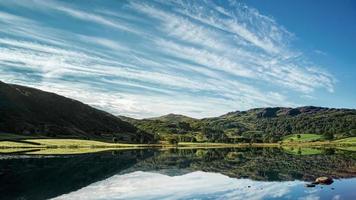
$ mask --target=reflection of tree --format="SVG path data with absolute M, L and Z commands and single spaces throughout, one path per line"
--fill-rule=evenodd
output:
M 277 148 L 246 148 L 224 149 L 174 149 L 165 150 L 141 150 L 119 151 L 82 155 L 38 158 L 34 157 L 23 159 L 0 159 L 0 191 L 3 199 L 15 199 L 20 196 L 25 196 L 29 199 L 46 199 L 84 187 L 94 182 L 102 180 L 114 175 L 136 171 L 158 171 L 170 175 L 183 174 L 194 171 L 217 172 L 231 177 L 242 178 L 248 178 L 256 180 L 293 180 L 297 179 L 310 181 L 320 176 L 345 177 L 356 176 L 356 153 L 327 149 L 318 155 L 294 155 Z
M 153 155 L 152 150 L 138 150 L 134 151 L 117 151 L 84 155 L 66 156 L 52 156 L 41 158 L 37 156 L 24 159 L 0 159 L 0 187 L 1 199 L 23 199 L 21 197 L 27 197 L 25 199 L 47 199 L 82 188 L 90 184 L 107 178 L 133 166 L 133 165 L 141 160 Z
M 328 149 L 318 152 L 324 152 L 323 154 L 315 155 L 303 155 L 301 148 L 296 150 L 296 155 L 292 155 L 280 149 L 274 148 L 239 148 L 237 149 L 210 149 L 188 150 L 177 150 L 170 152 L 162 153 L 152 158 L 145 160 L 134 167 L 135 170 L 145 170 L 147 166 L 153 166 L 147 163 L 155 163 L 155 169 L 167 172 L 172 169 L 175 173 L 181 169 L 181 171 L 197 171 L 197 170 L 222 173 L 231 177 L 235 177 L 239 178 L 244 177 L 259 180 L 293 180 L 297 179 L 309 181 L 313 180 L 318 176 L 347 177 L 356 176 L 356 154 L 351 152 L 344 152 Z

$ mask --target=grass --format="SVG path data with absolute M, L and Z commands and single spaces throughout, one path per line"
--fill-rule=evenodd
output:
M 22 153 L 28 151 L 28 149 L 20 148 L 0 148 L 0 154 L 5 154 L 18 153 Z M 32 151 L 32 148 L 31 149 Z
M 61 147 L 99 147 L 104 146 L 102 147 L 119 146 L 127 146 L 127 144 L 123 144 L 109 143 L 97 141 L 90 140 L 72 139 L 29 139 L 24 141 L 39 143 L 39 144 L 44 146 Z
M 238 143 L 234 144 L 228 143 L 211 143 L 207 142 L 205 143 L 181 142 L 177 145 L 171 145 L 162 143 L 160 144 L 135 144 L 113 143 L 90 140 L 72 139 L 59 139 L 37 138 L 30 138 L 24 139 L 23 137 L 12 134 L 0 134 L 0 153 L 12 153 L 24 151 L 29 154 L 71 154 L 92 153 L 109 150 L 133 149 L 138 148 L 148 148 L 152 147 L 169 148 L 217 148 L 252 147 L 282 147 L 289 153 L 301 155 L 310 155 L 319 153 L 314 147 L 333 146 L 342 149 L 354 151 L 356 150 L 356 137 L 347 138 L 331 141 L 322 141 L 323 136 L 314 134 L 300 134 L 300 139 L 296 134 L 287 136 L 283 138 L 283 143 Z
M 128 144 L 110 143 L 90 140 L 70 139 L 24 139 L 26 140 L 12 141 L 0 141 L 0 153 L 19 153 L 35 155 L 63 155 L 80 154 L 101 152 L 103 151 L 118 150 L 137 149 L 150 147 L 154 147 L 156 145 L 144 144 Z
M 26 140 L 14 141 L 0 141 L 0 147 L 5 148 L 60 148 L 85 148 L 106 147 L 104 148 L 111 147 L 137 147 L 154 146 L 156 145 L 144 144 L 133 144 L 113 143 L 103 142 L 90 140 L 72 139 L 24 139 Z
M 39 146 L 31 144 L 18 142 L 12 141 L 0 141 L 0 147 L 3 148 L 32 148 L 30 147 L 34 148 Z
M 113 143 L 89 140 L 73 139 L 24 139 L 26 140 L 12 141 L 0 141 L 0 148 L 110 148 L 133 147 L 156 147 L 173 146 L 177 145 L 161 144 L 135 144 Z M 349 145 L 356 144 L 356 137 L 348 138 L 332 141 L 317 141 L 316 139 L 322 136 L 309 136 L 312 134 L 308 134 L 308 136 L 301 136 L 298 141 L 293 140 L 293 143 L 285 142 L 281 145 L 285 146 L 292 145 L 303 146 L 314 145 L 312 146 L 332 144 Z M 255 143 L 251 144 L 247 143 L 238 143 L 234 144 L 228 143 L 208 143 L 210 142 L 202 143 L 184 142 L 180 142 L 177 146 L 184 147 L 223 147 L 246 146 L 281 146 L 277 143 Z M 284 141 L 291 141 L 288 139 L 284 139 Z M 286 138 L 294 138 L 290 136 Z
M 135 148 L 130 148 L 125 147 L 121 148 L 49 148 L 39 149 L 36 151 L 29 151 L 24 154 L 33 155 L 67 155 L 92 153 L 98 153 L 98 152 L 123 150 L 132 149 L 137 149 Z
M 311 142 L 320 141 L 324 139 L 325 138 L 321 135 L 313 134 L 294 134 L 286 136 L 282 139 L 283 143 L 289 143 L 307 142 Z M 299 135 L 300 137 L 297 136 Z
M 130 150 L 139 149 L 143 149 L 146 147 L 131 147 L 111 148 L 107 147 L 105 148 L 0 148 L 0 154 L 4 154 L 19 153 L 29 155 L 67 155 L 80 154 L 95 153 L 107 151 L 113 151 Z

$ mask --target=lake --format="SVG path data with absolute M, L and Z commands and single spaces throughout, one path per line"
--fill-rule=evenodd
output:
M 284 148 L 222 148 L 220 149 L 151 149 L 119 150 L 88 154 L 70 155 L 37 155 L 35 151 L 11 153 L 1 153 L 0 158 L 0 199 L 126 199 L 235 199 L 322 199 L 356 199 L 356 152 L 339 149 Z M 334 178 L 334 182 L 330 185 L 317 185 L 313 187 L 304 186 L 322 176 L 330 176 Z

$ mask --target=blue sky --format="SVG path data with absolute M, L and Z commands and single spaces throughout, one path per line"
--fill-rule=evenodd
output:
M 229 1 L 87 1 L 0 1 L 0 80 L 34 87 L 53 92 L 82 101 L 95 107 L 117 114 L 140 118 L 156 116 L 169 113 L 177 113 L 198 117 L 217 116 L 230 111 L 269 106 L 295 106 L 310 105 L 355 108 L 356 96 L 355 88 L 356 84 L 356 3 L 347 0 L 335 1 L 308 0 L 294 1 L 263 1 L 251 0 Z

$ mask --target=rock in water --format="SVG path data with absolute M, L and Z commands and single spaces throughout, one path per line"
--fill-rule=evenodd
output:
M 310 184 L 305 184 L 305 187 L 315 187 L 315 184 L 312 184 L 308 183 Z
M 320 177 L 316 179 L 315 182 L 320 184 L 329 185 L 333 183 L 333 179 L 330 177 Z

